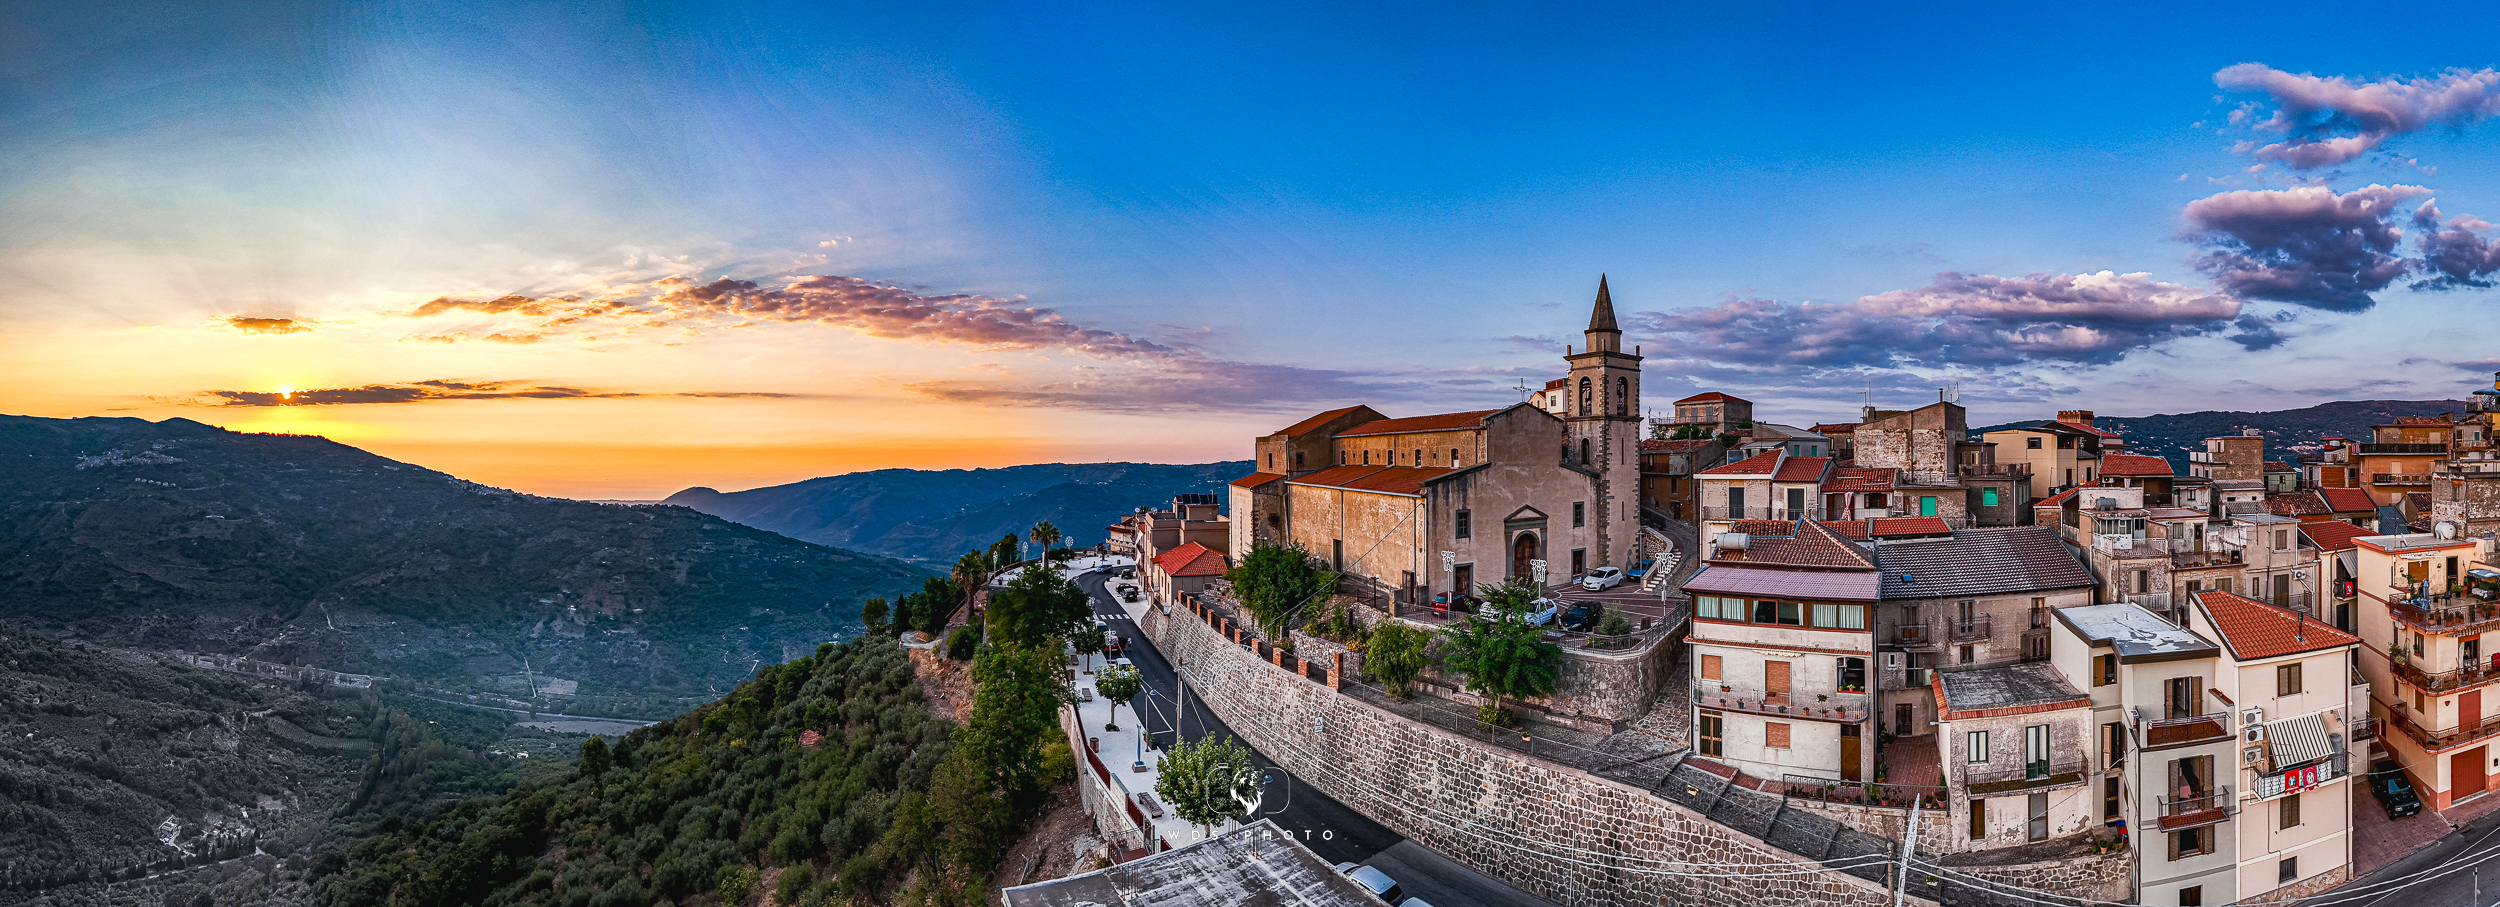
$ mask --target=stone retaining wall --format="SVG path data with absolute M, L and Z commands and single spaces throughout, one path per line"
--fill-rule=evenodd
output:
M 1874 807 L 1817 800 L 1807 797 L 1793 797 L 1786 801 L 1789 809 L 1819 813 L 1852 828 L 1895 841 L 1902 839 L 1909 823 L 1909 810 L 1905 808 Z M 1950 853 L 1958 849 L 1953 816 L 1943 811 L 1925 810 L 1920 813 L 1918 852 L 1928 854 Z
M 1564 660 L 1551 695 L 1517 701 L 1541 713 L 1537 718 L 1584 730 L 1607 733 L 1646 716 L 1655 704 L 1661 684 L 1669 677 L 1675 655 L 1683 648 L 1672 635 L 1647 638 L 1641 647 L 1621 650 L 1592 649 L 1581 646 L 1564 646 Z M 1459 679 L 1442 675 L 1437 669 L 1428 669 L 1416 682 L 1416 691 L 1475 705 L 1481 700 L 1465 692 Z M 1370 624 L 1395 618 L 1357 599 L 1341 596 Z M 1297 632 L 1295 636 L 1297 651 L 1307 640 L 1335 650 L 1335 644 Z M 1436 631 L 1447 624 L 1405 618 L 1408 625 Z
M 1650 792 L 1421 725 L 1277 667 L 1227 640 L 1184 604 L 1151 610 L 1140 626 L 1182 674 L 1200 701 L 1286 773 L 1431 849 L 1565 907 L 1631 904 L 1655 905 L 1736 904 L 1787 907 L 1891 904 L 1891 893 L 1879 884 L 1834 871 L 1719 824 Z M 1933 905 L 1914 896 L 1903 903 Z
M 2115 902 L 2132 902 L 2134 898 L 2132 863 L 2128 852 L 2119 852 L 2025 864 L 1953 866 L 1953 872 L 1988 882 L 2085 899 Z

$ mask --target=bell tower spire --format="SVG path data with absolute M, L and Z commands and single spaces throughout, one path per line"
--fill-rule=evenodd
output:
M 1602 274 L 1586 332 L 1587 350 L 1567 355 L 1564 464 L 1588 477 L 1591 520 L 1576 544 L 1585 546 L 1589 558 L 1597 565 L 1626 565 L 1638 560 L 1639 515 L 1637 511 L 1640 477 L 1638 446 L 1641 417 L 1639 354 L 1624 352 L 1607 278 Z
M 1600 286 L 1597 291 L 1590 322 L 1586 332 L 1587 349 L 1593 352 L 1620 352 L 1621 333 L 1616 320 L 1606 276 L 1601 274 Z

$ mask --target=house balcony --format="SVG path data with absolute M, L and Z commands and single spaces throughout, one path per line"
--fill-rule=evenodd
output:
M 2252 791 L 2259 800 L 2270 799 L 2311 786 L 2310 782 L 2320 785 L 2348 776 L 2349 772 L 2348 755 L 2342 751 L 2336 751 L 2327 760 L 2316 765 L 2316 777 L 2312 779 L 2299 769 L 2279 771 L 2258 775 L 2252 785 Z M 2291 784 L 2294 773 L 2300 774 L 2301 788 L 2294 788 Z
M 2130 535 L 2108 534 L 2095 534 L 2093 538 L 2092 545 L 2095 551 L 2105 557 L 2116 559 L 2145 558 L 2161 558 L 2171 555 L 2164 539 L 2154 538 L 2140 538 Z
M 2146 721 L 2142 729 L 2142 747 L 2163 747 L 2207 742 L 2233 737 L 2230 715 L 2221 711 L 2202 715 Z
M 1758 691 L 1726 690 L 1714 684 L 1694 688 L 1694 703 L 1702 709 L 1848 724 L 1864 723 L 1868 716 L 1868 696 L 1864 693 L 1792 694 L 1769 694 Z
M 1916 648 L 1921 647 L 1933 647 L 1942 644 L 1943 634 L 1936 621 L 1931 620 L 1917 623 L 1894 623 L 1879 635 L 1878 643 L 1887 646 Z
M 2218 465 L 2228 465 L 2229 461 L 2220 459 L 2211 451 L 2190 451 L 2188 455 L 2188 462 L 2197 464 Z
M 2451 593 L 2443 593 L 2435 595 L 2391 600 L 2387 602 L 2388 613 L 2396 620 L 2424 632 L 2445 635 L 2473 632 L 2500 626 L 2500 606 L 2466 595 Z M 2404 595 L 2406 590 L 2396 590 L 2393 595 Z
M 2386 723 L 2427 750 L 2438 752 L 2457 747 L 2475 744 L 2500 734 L 2500 722 L 2466 726 L 2462 725 L 2436 729 L 2423 727 L 2409 711 L 2399 708 L 2390 711 Z
M 2158 802 L 2157 821 L 2161 830 L 2167 832 L 2220 823 L 2229 819 L 2236 811 L 2237 804 L 2228 786 L 2220 786 L 2200 795 L 2194 794 L 2184 797 L 2161 797 Z
M 2038 662 L 2047 661 L 2050 656 L 2049 630 L 2045 628 L 2039 628 L 2024 631 L 2021 638 L 2021 648 L 2020 662 Z
M 1966 618 L 1949 618 L 1944 621 L 1947 634 L 1950 640 L 1956 642 L 1983 640 L 1990 636 L 1992 620 L 1990 615 L 1976 615 Z
M 1775 510 L 1771 518 L 1784 521 L 1807 520 L 1821 521 L 1827 519 L 1822 508 L 1817 506 L 1800 509 L 1780 508 Z
M 2423 670 L 2411 661 L 2395 665 L 2396 674 L 2404 681 L 2427 693 L 2440 694 L 2480 685 L 2500 679 L 2500 664 L 2485 663 L 2465 666 L 2453 670 L 2433 672 Z
M 2358 445 L 2362 455 L 2405 455 L 2444 454 L 2448 452 L 2449 445 L 2442 443 L 2363 443 Z
M 2241 548 L 2208 543 L 2200 547 L 2182 539 L 2176 543 L 2171 555 L 2173 570 L 2235 565 L 2244 563 L 2244 553 Z
M 1740 508 L 1730 508 L 1724 505 L 1716 506 L 1705 505 L 1701 507 L 1702 519 L 1706 521 L 1761 520 L 1774 519 L 1773 509 L 1768 506 L 1754 506 L 1750 505 Z
M 2018 480 L 2027 479 L 2031 474 L 2029 465 L 2024 463 L 1992 463 L 1990 464 L 1963 464 L 1958 467 L 1957 472 L 1962 479 L 1995 479 Z
M 2029 762 L 2013 768 L 1965 772 L 1964 782 L 1971 797 L 1985 797 L 2032 792 L 2082 784 L 2090 765 L 2080 756 L 2066 760 Z
M 2371 484 L 2385 486 L 2429 486 L 2432 477 L 2428 474 L 2372 474 Z

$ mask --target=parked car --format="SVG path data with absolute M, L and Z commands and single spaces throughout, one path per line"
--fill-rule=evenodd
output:
M 1589 571 L 1579 579 L 1580 588 L 1591 591 L 1599 591 L 1622 584 L 1626 578 L 1624 572 L 1618 567 L 1598 567 Z
M 1367 865 L 1359 865 L 1348 862 L 1336 864 L 1338 871 L 1362 885 L 1383 901 L 1396 904 L 1403 900 L 1402 891 L 1397 883 L 1384 873 Z
M 1140 601 L 1141 596 L 1140 590 L 1135 586 L 1123 586 L 1120 590 L 1123 601 L 1132 603 Z
M 1570 605 L 1559 617 L 1559 625 L 1565 629 L 1578 632 L 1590 632 L 1604 615 L 1604 608 L 1596 602 L 1578 602 Z
M 1433 907 L 1429 903 L 1420 898 L 1409 898 L 1397 904 L 1396 907 Z
M 1554 599 L 1540 598 L 1531 603 L 1530 613 L 1526 616 L 1526 623 L 1537 626 L 1544 626 L 1554 620 L 1566 603 Z
M 1644 559 L 1635 564 L 1628 574 L 1631 579 L 1640 579 L 1645 577 L 1653 567 L 1655 562 L 1651 559 Z
M 2399 762 L 2393 759 L 2381 759 L 2374 763 L 2369 782 L 2370 789 L 2391 819 L 2417 815 L 2422 807 L 2422 802 Z

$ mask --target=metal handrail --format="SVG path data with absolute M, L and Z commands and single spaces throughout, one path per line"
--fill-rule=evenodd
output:
M 2171 728 L 2191 728 L 2198 724 L 2209 724 L 2214 728 L 2211 733 L 2185 737 L 2159 744 L 2165 746 L 2232 736 L 2230 715 L 2226 712 L 2211 712 L 2202 714 L 2182 717 L 2150 720 L 2144 723 L 2143 736 L 2148 745 L 2156 730 Z
M 1695 686 L 1694 701 L 1699 708 L 1726 711 L 1736 711 L 1776 717 L 1790 717 L 1849 723 L 1864 722 L 1868 716 L 1867 694 L 1832 693 L 1824 694 L 1828 699 L 1812 700 L 1813 693 L 1802 697 L 1793 693 L 1777 697 L 1754 691 L 1721 691 L 1713 687 Z
M 1947 618 L 1947 632 L 1951 639 L 1957 641 L 1986 638 L 1991 635 L 1992 615 L 1982 615 L 1965 618 Z
M 2079 782 L 2088 764 L 2081 756 L 2053 762 L 2029 762 L 2010 768 L 1979 771 L 1965 771 L 1964 785 L 1974 788 L 1992 785 L 2008 785 L 2004 789 L 2010 790 Z
M 2400 678 L 2426 692 L 2442 693 L 2500 679 L 2500 663 L 2487 662 L 2463 666 L 2453 670 L 2435 673 L 2423 671 L 2409 661 L 2396 666 Z
M 1926 811 L 1942 811 L 1948 808 L 1948 788 L 1938 786 L 1892 784 L 1884 782 L 1845 781 L 1784 773 L 1780 778 L 1781 796 L 1825 802 L 1907 810 L 1915 802 Z
M 2205 795 L 2180 798 L 2164 796 L 2158 798 L 2158 816 L 2166 830 L 2202 823 L 2197 822 L 2171 823 L 2169 819 L 2193 818 L 2207 812 L 2218 813 L 2210 821 L 2220 821 L 2235 813 L 2237 804 L 2228 785 L 2214 787 Z

